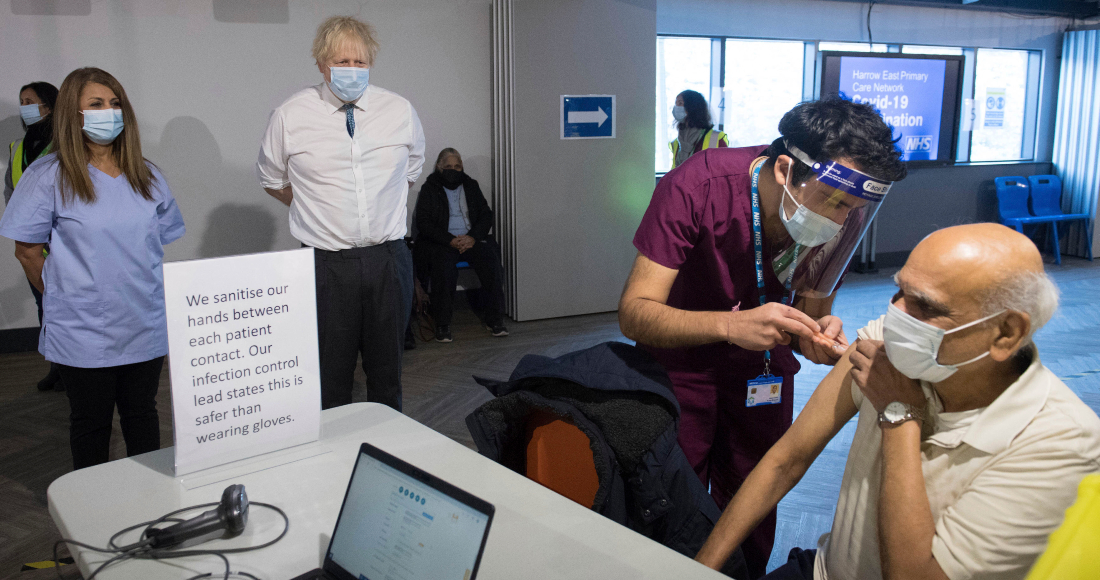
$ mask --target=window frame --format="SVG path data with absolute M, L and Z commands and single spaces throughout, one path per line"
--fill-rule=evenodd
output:
M 957 48 L 962 50 L 963 68 L 959 124 L 956 128 L 957 136 L 954 166 L 985 165 L 1004 165 L 1034 163 L 1037 158 L 1042 89 L 1046 76 L 1044 50 L 1040 49 L 975 46 L 956 46 L 909 43 L 875 43 L 875 47 L 885 45 L 888 53 L 902 53 L 905 46 Z M 964 115 L 973 115 L 975 104 L 976 68 L 977 52 L 979 48 L 1022 51 L 1028 54 L 1028 67 L 1025 82 L 1025 99 L 1021 159 L 971 161 L 973 129 L 963 132 Z M 868 42 L 835 41 L 826 39 L 805 40 L 769 37 L 700 35 L 696 34 L 661 34 L 656 38 L 707 38 L 712 41 L 710 102 L 712 111 L 718 115 L 717 129 L 724 130 L 726 40 L 800 42 L 804 43 L 803 100 L 812 100 L 820 97 L 819 87 L 821 71 L 820 43 L 843 42 L 853 49 Z M 654 171 L 658 178 L 667 172 Z
M 965 163 L 969 165 L 984 165 L 1034 163 L 1037 155 L 1038 116 L 1041 103 L 1041 90 L 1044 72 L 1043 61 L 1043 51 L 1035 49 L 1008 49 L 997 47 L 971 47 L 968 52 L 964 47 L 964 58 L 968 58 L 972 63 L 970 69 L 964 69 L 964 99 L 970 98 L 970 113 L 974 115 L 974 109 L 977 105 L 976 84 L 976 74 L 978 49 L 989 48 L 996 50 L 1009 50 L 1027 53 L 1027 68 L 1025 84 L 1024 116 L 1021 139 L 1021 158 L 1015 159 L 971 161 L 974 128 L 967 132 L 967 159 Z M 970 97 L 966 97 L 965 74 L 969 74 L 969 89 Z M 957 160 L 957 164 L 964 163 Z

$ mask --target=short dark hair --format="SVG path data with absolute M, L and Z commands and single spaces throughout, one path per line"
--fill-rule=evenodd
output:
M 686 90 L 677 95 L 683 99 L 686 118 L 676 126 L 681 130 L 687 127 L 700 128 L 700 129 L 709 130 L 714 126 L 712 122 L 709 107 L 703 95 L 697 91 L 691 90 Z
M 45 105 L 49 108 L 51 112 L 54 110 L 59 92 L 58 88 L 47 82 L 38 81 L 30 83 L 20 88 L 19 94 L 28 89 L 32 90 L 42 102 Z
M 890 128 L 871 104 L 858 104 L 837 96 L 830 96 L 820 100 L 801 103 L 785 114 L 778 125 L 781 137 L 772 142 L 765 154 L 773 161 L 780 155 L 788 155 L 796 160 L 791 172 L 792 181 L 801 182 L 812 172 L 811 168 L 792 156 L 786 144 L 796 146 L 812 159 L 821 162 L 843 158 L 851 159 L 861 171 L 873 177 L 888 181 L 900 181 L 907 176 L 907 167 Z

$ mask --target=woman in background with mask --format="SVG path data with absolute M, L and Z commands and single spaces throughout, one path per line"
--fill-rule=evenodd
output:
M 467 262 L 478 276 L 485 298 L 483 318 L 486 327 L 493 336 L 502 337 L 509 333 L 503 323 L 504 301 L 502 285 L 502 268 L 499 248 L 489 233 L 493 224 L 493 214 L 476 181 L 466 175 L 458 150 L 446 148 L 439 153 L 433 174 L 429 175 L 417 198 L 415 216 L 418 232 L 416 258 L 429 273 L 431 314 L 436 326 L 435 339 L 439 342 L 452 342 L 450 326 L 457 280 L 457 262 Z
M 684 90 L 676 98 L 673 114 L 679 137 L 668 144 L 672 153 L 672 168 L 679 166 L 693 154 L 709 148 L 729 146 L 728 136 L 723 132 L 714 130 L 708 105 L 702 94 L 692 90 Z
M 16 186 L 29 165 L 52 150 L 53 144 L 52 115 L 59 90 L 48 82 L 35 82 L 22 86 L 19 93 L 20 115 L 25 131 L 24 137 L 11 143 L 9 147 L 9 162 L 4 181 L 4 201 L 8 203 Z M 47 376 L 38 382 L 37 387 L 40 392 L 52 389 L 64 391 L 57 364 L 51 364 L 50 370 Z M 42 295 L 31 283 L 31 289 L 35 298 L 40 326 L 42 321 Z M 48 252 L 48 245 L 44 250 Z
M 12 194 L 23 173 L 30 164 L 51 151 L 53 138 L 51 113 L 54 108 L 59 90 L 48 82 L 35 82 L 22 86 L 19 93 L 20 115 L 25 131 L 24 137 L 9 144 L 9 163 L 5 178 L 4 201 L 9 202 Z
M 108 461 L 114 408 L 116 404 L 129 456 L 160 449 L 160 431 L 155 399 L 167 346 L 162 274 L 163 246 L 184 236 L 183 219 L 162 173 L 143 157 L 136 117 L 122 85 L 110 74 L 97 68 L 82 68 L 68 74 L 59 92 L 54 115 L 55 149 L 25 171 L 0 222 L 0 235 L 16 241 L 16 254 L 30 282 L 44 295 L 44 320 L 38 348 L 46 359 L 59 364 L 70 402 L 70 442 L 75 470 Z M 47 240 L 52 245 L 48 259 L 41 253 Z

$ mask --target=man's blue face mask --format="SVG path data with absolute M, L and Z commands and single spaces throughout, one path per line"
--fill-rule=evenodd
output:
M 343 101 L 348 102 L 356 101 L 365 91 L 369 84 L 369 69 L 356 67 L 330 67 L 330 80 L 328 84 L 333 93 Z

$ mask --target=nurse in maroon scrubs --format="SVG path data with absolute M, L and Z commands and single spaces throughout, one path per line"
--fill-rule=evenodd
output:
M 694 156 L 661 178 L 633 241 L 638 253 L 620 302 L 619 316 L 622 333 L 648 349 L 668 370 L 681 408 L 680 445 L 722 509 L 756 464 L 791 425 L 793 412 L 793 379 L 799 368 L 794 351 L 819 364 L 834 364 L 848 346 L 840 320 L 831 314 L 832 301 L 850 259 L 893 182 L 904 178 L 907 171 L 890 129 L 873 107 L 835 98 L 801 104 L 785 114 L 779 125 L 781 136 L 769 146 L 711 149 Z M 774 510 L 742 546 L 753 578 L 764 575 L 774 539 L 776 514 Z

